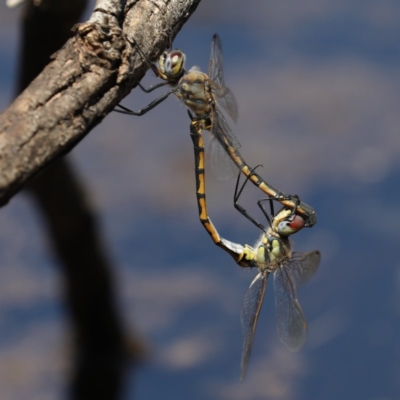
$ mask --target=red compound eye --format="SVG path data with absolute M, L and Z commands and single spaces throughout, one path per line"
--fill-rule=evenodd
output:
M 298 215 L 294 215 L 293 220 L 287 225 L 291 228 L 297 231 L 298 230 L 302 229 L 305 225 L 305 221 L 302 217 Z

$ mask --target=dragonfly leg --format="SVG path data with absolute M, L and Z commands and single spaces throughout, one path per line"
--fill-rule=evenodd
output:
M 291 214 L 290 214 L 291 216 L 297 213 L 297 210 L 299 206 L 301 201 L 300 202 L 300 197 L 297 195 L 292 195 L 291 198 L 295 203 L 295 205 L 292 210 Z
M 193 120 L 194 122 L 195 118 L 192 113 L 191 113 L 189 109 L 187 109 L 187 114 L 188 112 L 189 118 L 190 118 L 192 122 Z
M 134 43 L 132 43 L 130 44 L 134 45 L 137 50 L 143 59 L 148 63 L 150 67 L 157 77 L 161 77 L 160 76 L 158 69 L 155 64 L 152 63 L 144 53 L 134 39 L 132 39 Z
M 241 171 L 239 172 L 235 188 L 234 197 L 234 206 L 241 214 L 255 225 L 261 230 L 265 232 L 266 232 L 266 228 L 259 222 L 252 217 L 238 202 L 239 198 L 241 195 L 243 191 L 246 184 L 250 178 L 253 173 L 254 170 L 260 166 L 259 164 L 258 166 L 257 166 L 251 170 L 251 172 L 246 178 L 241 188 L 239 190 L 239 185 L 241 173 Z M 270 224 L 270 221 L 268 217 L 268 221 Z
M 137 84 L 140 88 L 140 89 L 146 93 L 150 93 L 155 90 L 159 88 L 171 84 L 167 81 L 165 81 L 149 87 L 150 88 L 145 88 L 139 81 Z
M 273 202 L 273 198 L 265 198 L 258 200 L 257 203 L 267 220 L 269 224 L 270 226 L 271 224 L 271 217 L 273 217 L 275 215 Z M 263 203 L 264 201 L 268 201 L 270 206 L 270 215 L 265 209 Z
M 263 213 L 269 222 L 270 222 L 270 217 L 275 215 L 273 201 L 288 200 L 294 201 L 295 206 L 292 208 L 290 216 L 291 216 L 297 213 L 297 209 L 300 204 L 300 199 L 298 195 L 289 195 L 287 196 L 283 196 L 285 197 L 280 196 L 268 198 L 264 198 L 257 201 L 257 203 Z M 268 214 L 264 207 L 263 202 L 265 202 L 268 201 L 270 205 L 270 216 Z
M 129 109 L 119 104 L 117 106 L 121 108 L 121 110 L 118 109 L 114 109 L 113 111 L 124 114 L 130 115 L 141 116 L 145 114 L 149 111 L 156 107 L 157 105 L 161 103 L 166 99 L 173 93 L 174 93 L 174 90 L 170 90 L 170 91 L 161 96 L 142 109 L 138 111 L 137 112 Z
M 148 64 L 157 77 L 161 77 L 158 69 L 156 65 L 152 63 L 137 44 L 134 40 L 134 43 L 131 43 L 138 51 L 140 55 Z M 149 93 L 161 87 L 168 85 L 170 82 L 166 81 L 149 87 L 151 88 L 146 88 L 139 82 L 137 82 L 137 84 L 140 88 L 140 89 L 146 93 Z

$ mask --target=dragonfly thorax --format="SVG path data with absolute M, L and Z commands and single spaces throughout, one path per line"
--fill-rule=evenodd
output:
M 196 114 L 196 118 L 205 118 L 209 117 L 214 100 L 211 93 L 208 83 L 209 80 L 208 75 L 200 71 L 197 67 L 193 67 L 181 78 L 176 88 L 175 94 L 179 99 L 183 101 L 188 108 Z
M 290 249 L 289 240 L 278 235 L 270 234 L 263 234 L 260 240 L 255 247 L 256 247 L 255 253 L 255 259 L 260 269 L 263 269 L 264 265 L 266 269 L 274 269 L 274 264 L 281 262 L 283 258 L 290 257 Z
M 183 75 L 185 71 L 184 69 L 186 58 L 185 54 L 180 50 L 169 50 L 171 51 L 166 51 L 159 57 L 158 62 L 158 72 L 161 78 L 168 81 L 174 81 L 179 79 Z

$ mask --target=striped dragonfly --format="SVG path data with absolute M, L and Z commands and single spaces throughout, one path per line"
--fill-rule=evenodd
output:
M 289 350 L 296 351 L 302 347 L 305 341 L 307 326 L 305 317 L 297 298 L 297 288 L 308 281 L 315 274 L 320 262 L 320 254 L 317 250 L 308 253 L 292 252 L 289 237 L 303 228 L 306 222 L 300 215 L 296 214 L 296 208 L 292 209 L 285 207 L 275 214 L 273 207 L 274 198 L 260 199 L 258 204 L 268 222 L 268 228 L 251 217 L 238 201 L 248 179 L 252 179 L 253 169 L 239 190 L 239 173 L 234 196 L 234 206 L 239 212 L 264 232 L 254 247 L 231 242 L 221 237 L 208 215 L 206 199 L 204 148 L 202 133 L 194 124 L 191 133 L 195 154 L 196 190 L 200 221 L 216 245 L 220 247 L 233 257 L 237 264 L 245 268 L 258 267 L 258 274 L 252 282 L 244 297 L 242 304 L 241 318 L 244 337 L 244 341 L 241 364 L 241 381 L 245 377 L 251 353 L 255 332 L 266 289 L 267 282 L 269 275 L 273 273 L 277 329 L 279 338 Z M 264 206 L 264 201 L 270 202 L 270 216 Z
M 233 120 L 237 119 L 237 105 L 231 90 L 225 86 L 223 71 L 223 62 L 221 41 L 216 33 L 213 37 L 208 74 L 203 73 L 194 67 L 188 71 L 185 70 L 186 55 L 180 50 L 167 50 L 160 57 L 157 65 L 150 64 L 153 70 L 164 82 L 147 89 L 138 84 L 146 93 L 169 83 L 172 89 L 138 112 L 134 112 L 121 105 L 117 105 L 122 109 L 116 111 L 124 114 L 135 115 L 143 115 L 158 105 L 173 93 L 193 112 L 194 116 L 189 112 L 192 122 L 203 129 L 211 132 L 212 138 L 207 152 L 213 174 L 221 180 L 225 180 L 237 174 L 237 167 L 257 186 L 270 197 L 274 197 L 284 205 L 294 208 L 295 204 L 292 198 L 279 191 L 263 180 L 256 174 L 250 174 L 250 168 L 243 158 L 238 150 L 240 145 L 220 110 L 219 105 L 226 110 Z M 316 215 L 314 209 L 302 202 L 297 206 L 297 212 L 306 219 L 306 226 L 313 226 L 316 222 Z M 144 58 L 143 52 L 138 48 Z
M 210 127 L 210 120 L 196 118 L 188 111 L 189 116 L 191 120 L 190 130 L 192 138 L 200 136 L 202 138 L 202 130 L 215 129 L 216 132 L 228 132 L 228 135 L 221 133 L 215 135 L 219 140 L 222 147 L 231 158 L 242 173 L 255 185 L 269 197 L 274 199 L 292 210 L 296 209 L 296 214 L 299 214 L 305 221 L 305 227 L 311 227 L 317 222 L 316 214 L 313 208 L 305 203 L 299 200 L 298 196 L 288 195 L 278 190 L 268 183 L 251 168 L 244 159 L 236 148 L 230 143 L 228 138 L 232 135 L 231 130 L 223 115 L 221 113 L 212 127 Z
M 208 74 L 202 72 L 196 67 L 192 67 L 189 71 L 185 70 L 186 55 L 180 50 L 167 50 L 159 57 L 157 65 L 150 64 L 153 70 L 164 82 L 147 89 L 139 84 L 140 88 L 147 93 L 162 86 L 168 84 L 173 88 L 137 112 L 120 105 L 114 111 L 124 114 L 140 116 L 151 110 L 170 96 L 174 94 L 195 114 L 196 118 L 212 121 L 212 125 L 216 125 L 217 119 L 222 115 L 218 106 L 223 108 L 233 120 L 237 121 L 238 109 L 235 98 L 231 90 L 225 86 L 223 71 L 223 59 L 221 42 L 219 36 L 215 33 L 212 42 Z M 210 143 L 208 152 L 212 173 L 220 180 L 228 180 L 237 174 L 237 168 L 221 146 L 222 139 L 219 135 L 225 135 L 224 140 L 236 149 L 240 148 L 240 143 L 231 131 L 224 132 L 211 129 L 212 139 Z M 145 57 L 142 51 L 138 48 L 143 57 Z

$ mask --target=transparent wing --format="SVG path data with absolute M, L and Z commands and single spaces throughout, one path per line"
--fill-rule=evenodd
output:
M 251 353 L 255 333 L 259 315 L 262 305 L 266 288 L 268 275 L 260 272 L 252 282 L 243 299 L 241 311 L 241 322 L 244 339 L 241 363 L 241 381 L 245 377 Z
M 223 73 L 223 59 L 221 42 L 219 37 L 216 33 L 213 37 L 211 49 L 210 60 L 208 74 L 210 81 L 210 88 L 217 98 L 219 106 L 223 108 L 236 123 L 238 116 L 238 108 L 237 103 L 232 91 L 228 88 L 225 85 Z
M 213 109 L 212 112 L 211 119 L 212 123 L 211 130 L 212 135 L 216 137 L 220 142 L 225 143 L 230 146 L 232 146 L 236 149 L 239 149 L 241 147 L 240 143 L 236 137 L 233 133 L 226 120 L 223 114 L 217 109 Z
M 212 137 L 209 143 L 208 148 L 207 155 L 206 155 L 208 163 L 215 178 L 220 181 L 225 181 L 230 179 L 238 175 L 238 168 L 225 151 L 219 142 L 215 137 Z
M 275 299 L 276 317 L 278 336 L 288 349 L 292 351 L 297 351 L 303 346 L 306 337 L 307 325 L 304 315 L 297 298 L 295 277 L 292 272 L 290 264 L 287 262 L 278 267 L 274 274 L 274 283 Z
M 225 87 L 223 72 L 223 61 L 222 48 L 221 41 L 218 34 L 214 34 L 212 41 L 211 49 L 209 66 L 208 71 L 208 75 L 211 80 L 217 83 L 217 85 L 221 87 Z
M 223 146 L 232 147 L 237 150 L 241 145 L 231 130 L 222 113 L 218 110 L 213 110 L 211 117 L 212 124 L 211 125 L 211 139 L 208 150 L 208 156 L 209 164 L 214 175 L 218 180 L 223 181 L 238 175 L 238 166 L 234 163 Z
M 223 108 L 228 114 L 235 123 L 238 118 L 238 107 L 236 99 L 233 93 L 230 89 L 226 87 L 218 88 L 218 90 L 214 90 L 215 86 L 214 84 L 211 84 L 211 90 L 215 95 L 217 99 L 218 106 Z
M 289 260 L 290 268 L 290 272 L 291 276 L 295 283 L 296 287 L 300 287 L 304 284 L 307 283 L 317 270 L 319 266 L 321 257 L 319 251 L 315 251 L 307 253 L 294 252 Z

